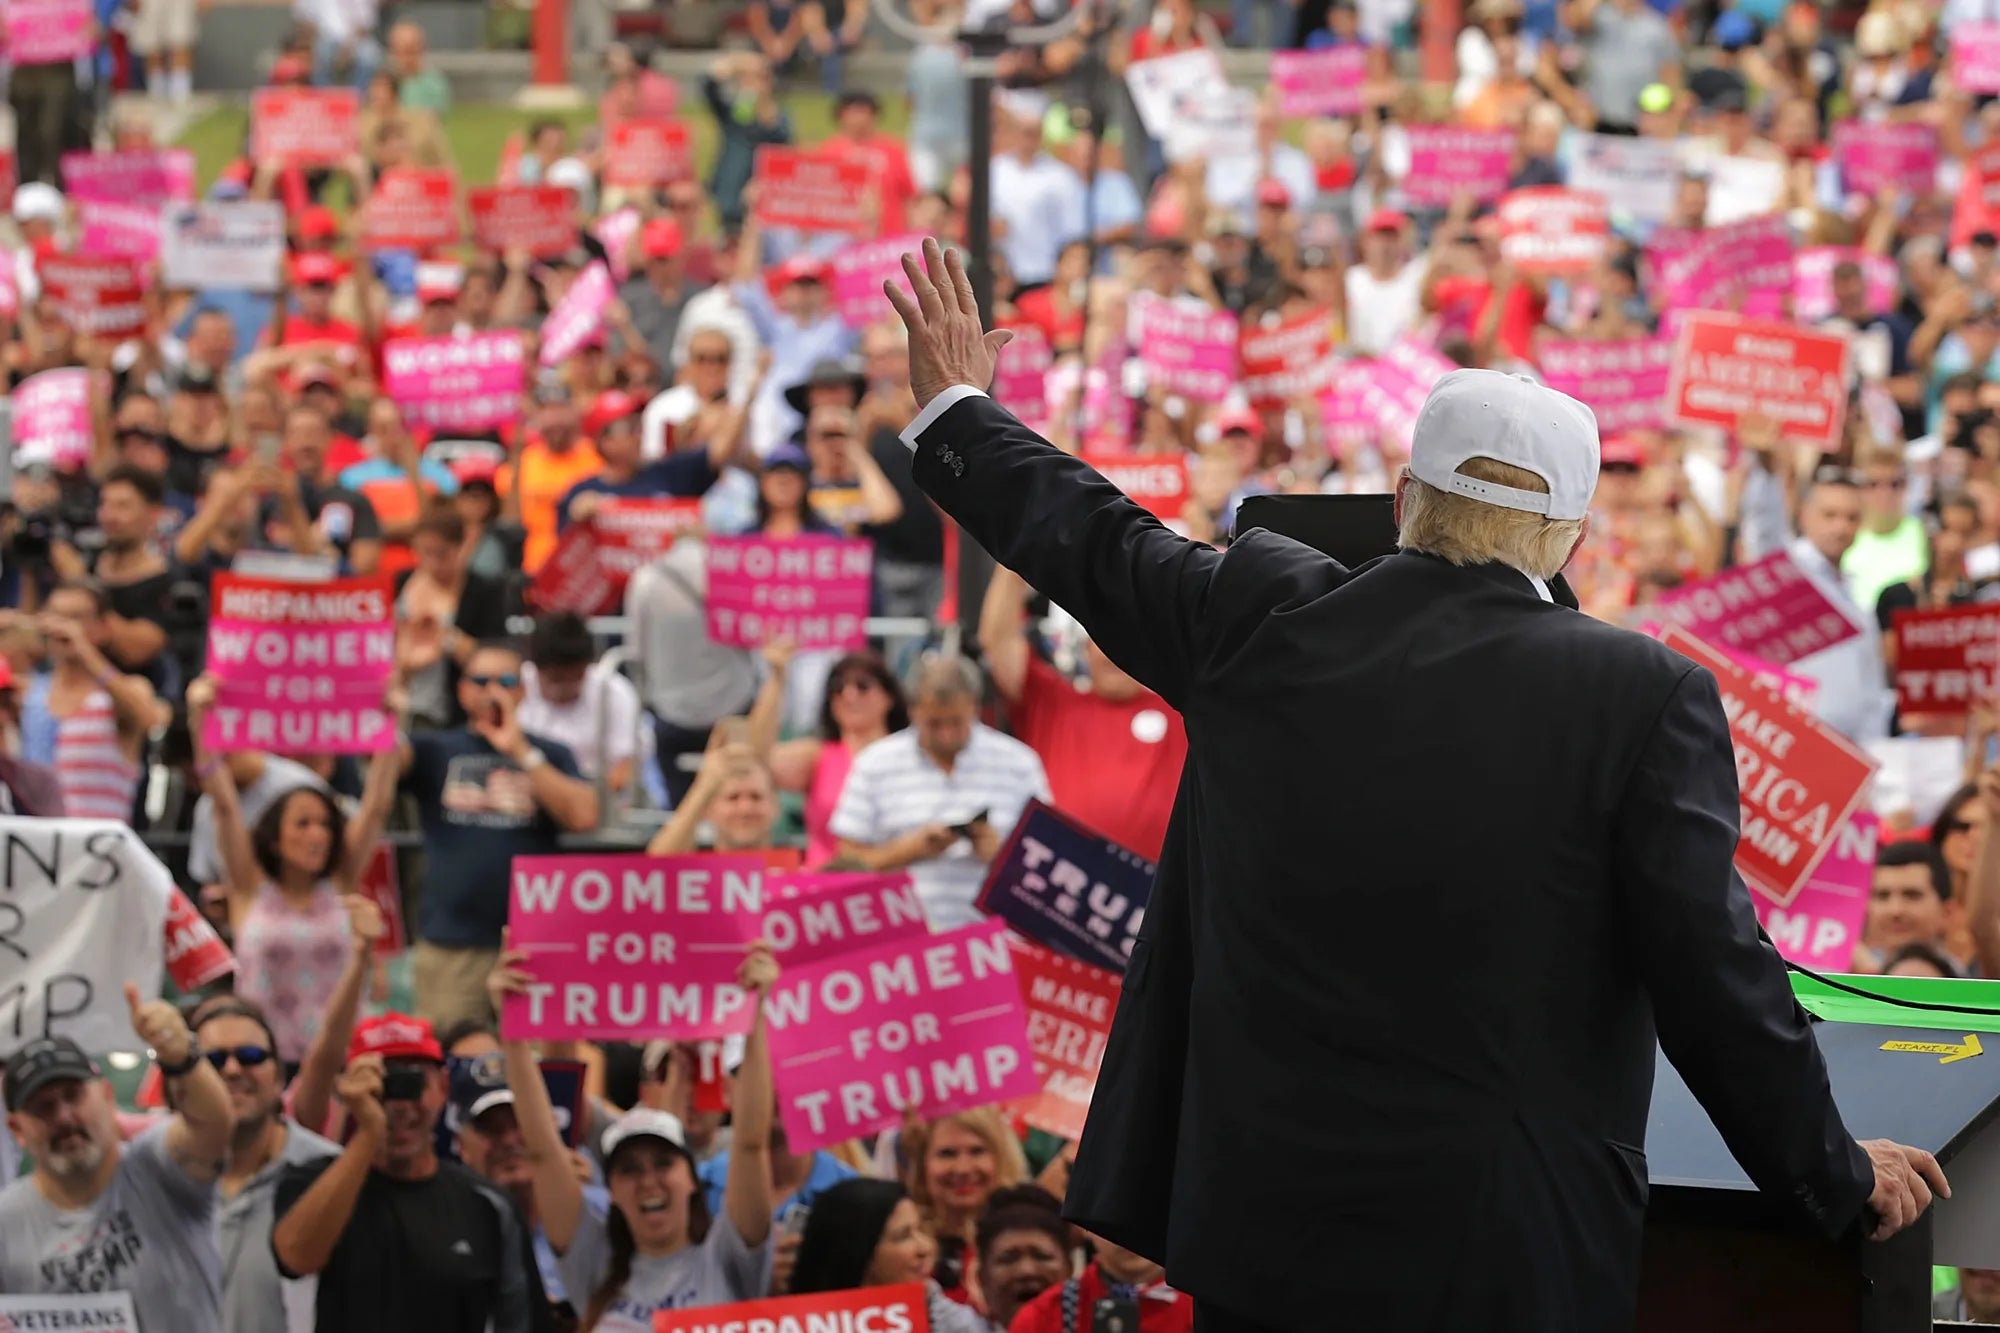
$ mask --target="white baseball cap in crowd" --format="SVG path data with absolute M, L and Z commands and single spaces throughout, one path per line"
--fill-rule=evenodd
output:
M 661 1139 L 683 1153 L 688 1153 L 685 1134 L 681 1121 L 669 1112 L 641 1107 L 627 1112 L 616 1120 L 602 1135 L 599 1146 L 602 1155 L 607 1161 L 620 1146 L 635 1139 L 647 1137 Z
M 17 187 L 12 197 L 11 210 L 14 220 L 18 223 L 37 221 L 60 223 L 64 214 L 65 203 L 63 195 L 54 187 L 42 182 L 30 181 Z
M 1536 513 L 1555 521 L 1579 520 L 1587 514 L 1597 481 L 1600 457 L 1597 421 L 1588 406 L 1527 376 L 1480 369 L 1462 369 L 1449 372 L 1434 385 L 1415 421 L 1409 464 L 1409 473 L 1431 486 L 1486 503 Z M 1486 458 L 1515 466 L 1542 478 L 1550 487 L 1547 494 L 1490 483 L 1459 473 L 1458 468 L 1472 458 Z

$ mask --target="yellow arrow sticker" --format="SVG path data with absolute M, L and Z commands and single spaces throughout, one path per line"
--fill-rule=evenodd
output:
M 1984 1052 L 1978 1034 L 1966 1034 L 1963 1044 L 1909 1041 L 1888 1041 L 1879 1048 L 1886 1051 L 1935 1054 L 1940 1056 L 1939 1064 L 1946 1064 L 1979 1056 Z

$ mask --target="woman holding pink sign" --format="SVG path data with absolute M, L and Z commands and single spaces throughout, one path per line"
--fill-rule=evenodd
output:
M 222 756 L 203 753 L 203 724 L 217 694 L 214 680 L 203 676 L 189 685 L 187 700 L 200 784 L 213 803 L 217 846 L 221 850 L 230 930 L 237 959 L 236 993 L 259 1004 L 268 1015 L 282 1061 L 293 1067 L 305 1057 L 352 950 L 347 903 L 379 844 L 398 781 L 394 763 L 371 762 L 358 812 L 349 820 L 331 795 L 316 787 L 300 787 L 274 800 L 252 827 L 244 822 L 234 777 Z

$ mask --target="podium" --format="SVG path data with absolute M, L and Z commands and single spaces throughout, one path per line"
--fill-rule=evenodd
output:
M 2000 983 L 1857 977 L 1852 984 L 1901 998 L 1990 1009 L 1994 1015 L 1926 1012 L 1845 995 L 1795 975 L 1794 992 L 1816 1019 L 1814 1029 L 1844 1121 L 1857 1140 L 1889 1138 L 1933 1152 L 1950 1176 L 1954 1198 L 1938 1200 L 1920 1223 L 1887 1242 L 1827 1241 L 1786 1200 L 1764 1197 L 1751 1183 L 1686 1085 L 1663 1055 L 1658 1058 L 1647 1136 L 1650 1192 L 1637 1328 L 1643 1333 L 1731 1333 L 1782 1329 L 1799 1333 L 1929 1333 L 1933 1265 L 2000 1267 Z

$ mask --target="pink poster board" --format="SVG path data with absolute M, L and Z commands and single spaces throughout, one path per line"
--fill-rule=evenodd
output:
M 1506 192 L 1512 172 L 1515 132 L 1505 129 L 1486 130 L 1436 125 L 1413 125 L 1406 128 L 1410 149 L 1410 167 L 1402 183 L 1403 192 L 1413 204 L 1446 207 L 1458 196 L 1470 194 L 1476 202 L 1491 202 Z
M 1838 834 L 1833 845 L 1789 905 L 1781 907 L 1760 891 L 1751 894 L 1761 924 L 1782 956 L 1817 970 L 1849 971 L 1854 948 L 1861 941 L 1871 889 L 1879 826 L 1875 816 L 1864 811 L 1852 815 Z
M 707 625 L 712 642 L 740 648 L 758 647 L 775 637 L 788 637 L 800 650 L 853 650 L 863 645 L 872 587 L 872 546 L 867 540 L 819 537 L 778 540 L 756 537 L 716 537 L 708 543 Z
M 1862 632 L 1802 572 L 1787 553 L 1780 551 L 1752 564 L 1724 570 L 1711 578 L 1664 593 L 1657 604 L 1661 617 L 1716 648 L 1745 652 L 1781 667 L 1844 642 Z
M 386 391 L 399 403 L 408 423 L 446 431 L 477 431 L 513 422 L 519 417 L 527 370 L 520 336 L 511 331 L 474 334 L 468 337 L 398 338 L 387 343 L 383 353 Z
M 1362 111 L 1362 87 L 1366 74 L 1367 50 L 1359 45 L 1315 51 L 1276 51 L 1271 56 L 1270 81 L 1279 91 L 1279 113 L 1285 117 L 1354 116 Z
M 860 241 L 840 249 L 831 257 L 832 285 L 836 305 L 843 321 L 856 329 L 894 316 L 883 290 L 883 282 L 893 280 L 907 294 L 913 293 L 900 261 L 904 253 L 920 253 L 923 237 L 913 233 L 880 239 Z
M 354 578 L 307 584 L 220 574 L 213 578 L 206 669 L 218 682 L 217 698 L 206 719 L 202 743 L 209 752 L 272 751 L 283 753 L 375 753 L 396 747 L 396 727 L 380 706 L 394 669 L 396 632 L 391 585 L 387 578 Z

